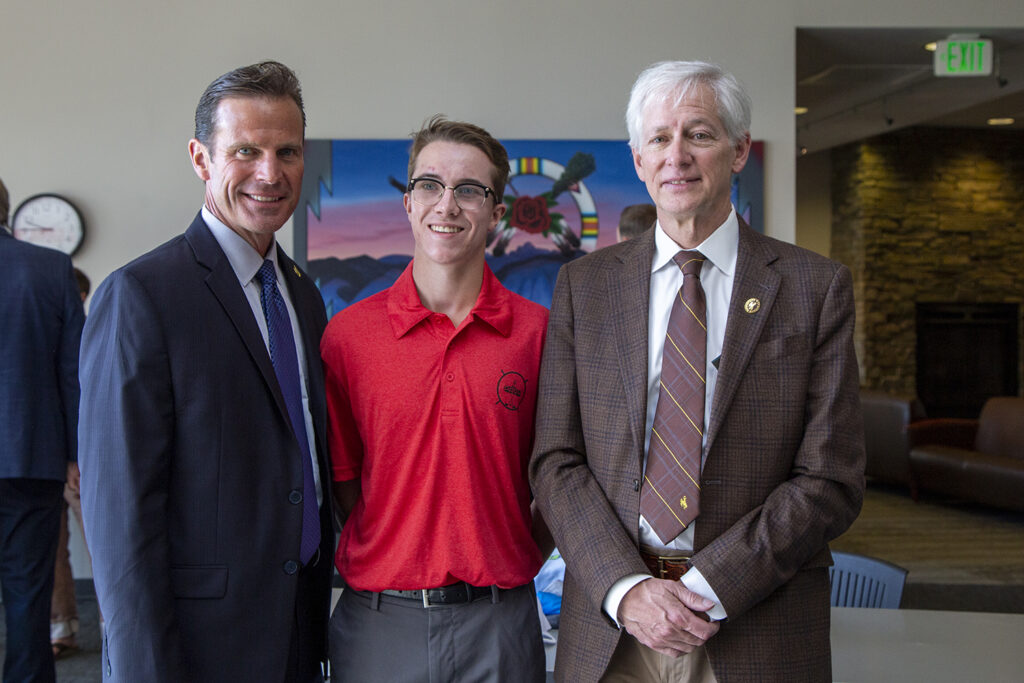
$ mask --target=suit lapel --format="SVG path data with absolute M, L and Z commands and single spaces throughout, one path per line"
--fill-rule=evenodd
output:
M 642 236 L 630 241 L 617 256 L 618 264 L 607 272 L 607 287 L 620 373 L 623 380 L 626 406 L 630 427 L 638 447 L 635 451 L 642 462 L 645 433 L 647 393 L 648 347 L 647 339 L 651 268 L 654 251 L 654 231 L 649 231 Z
M 209 270 L 205 282 L 219 302 L 238 333 L 274 397 L 275 403 L 287 422 L 287 409 L 267 348 L 254 317 L 253 311 L 226 256 L 199 214 L 185 234 L 195 254 L 198 263 Z
M 717 381 L 714 395 L 706 449 L 709 453 L 744 375 L 748 364 L 772 309 L 782 278 L 769 266 L 777 257 L 766 238 L 755 232 L 741 218 L 740 223 L 737 263 Z M 747 302 L 753 300 L 760 302 L 756 312 L 747 312 Z

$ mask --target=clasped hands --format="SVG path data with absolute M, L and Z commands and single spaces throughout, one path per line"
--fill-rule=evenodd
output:
M 639 582 L 626 593 L 619 605 L 618 618 L 623 627 L 641 643 L 655 651 L 673 657 L 688 653 L 702 645 L 719 630 L 719 623 L 708 621 L 704 613 L 713 607 L 713 602 L 694 593 L 677 580 L 650 578 Z

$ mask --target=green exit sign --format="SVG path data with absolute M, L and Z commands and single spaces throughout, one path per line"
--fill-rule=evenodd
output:
M 947 39 L 938 41 L 934 56 L 934 75 L 943 77 L 986 76 L 992 74 L 993 62 L 993 48 L 991 40 L 974 37 L 951 36 Z

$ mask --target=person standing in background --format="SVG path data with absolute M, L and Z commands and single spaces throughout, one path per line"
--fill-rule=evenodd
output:
M 49 617 L 64 484 L 78 488 L 77 437 L 79 398 L 78 362 L 84 315 L 69 256 L 56 250 L 19 242 L 8 232 L 9 194 L 0 180 L 0 350 L 0 506 L 0 580 L 6 624 L 6 653 L 3 676 L 4 683 L 52 683 L 55 679 L 54 657 L 50 647 Z
M 622 210 L 617 228 L 617 243 L 639 236 L 645 231 L 653 227 L 657 219 L 656 207 L 652 204 L 634 204 L 626 207 Z

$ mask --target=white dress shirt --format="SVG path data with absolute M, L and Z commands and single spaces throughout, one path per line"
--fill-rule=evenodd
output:
M 316 441 L 309 404 L 306 360 L 302 334 L 286 283 L 277 258 L 276 241 L 271 244 L 266 257 L 261 256 L 252 246 L 233 230 L 224 224 L 204 205 L 201 212 L 203 219 L 226 256 L 244 292 L 269 353 L 269 335 L 265 316 L 260 298 L 262 286 L 257 274 L 265 258 L 273 261 L 277 277 L 277 284 L 288 311 L 294 337 L 299 368 L 304 425 L 309 445 L 318 506 L 322 505 L 323 497 L 317 458 Z
M 717 365 L 722 350 L 737 261 L 739 226 L 734 208 L 723 224 L 695 249 L 707 258 L 701 269 L 700 280 L 705 294 L 707 331 L 704 447 L 706 440 L 717 377 Z M 683 273 L 672 259 L 681 250 L 680 246 L 665 233 L 659 222 L 655 230 L 655 251 L 651 273 L 648 324 L 648 380 L 644 454 L 644 469 L 646 467 L 650 436 L 659 397 L 663 350 L 673 301 L 683 283 Z M 688 554 L 693 548 L 693 535 L 699 516 L 677 537 L 667 544 L 662 542 L 642 514 L 639 520 L 641 546 L 650 553 L 671 555 Z M 725 619 L 726 613 L 714 591 L 696 568 L 691 568 L 680 580 L 692 591 L 713 601 L 715 605 L 707 614 L 714 620 Z M 643 573 L 624 577 L 612 585 L 602 604 L 607 614 L 616 621 L 619 604 L 629 589 L 649 576 Z M 708 454 L 702 453 L 702 465 Z

